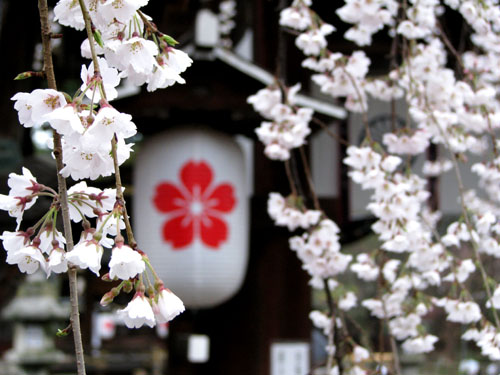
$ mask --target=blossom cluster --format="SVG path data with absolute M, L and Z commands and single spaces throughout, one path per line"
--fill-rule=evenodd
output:
M 255 130 L 260 141 L 266 146 L 264 152 L 270 159 L 279 160 L 286 160 L 290 158 L 290 150 L 301 146 L 305 144 L 305 139 L 310 133 L 309 123 L 313 115 L 313 111 L 309 108 L 295 108 L 295 97 L 301 85 L 296 85 L 288 89 L 285 89 L 283 94 L 281 89 L 277 87 L 270 87 L 259 90 L 256 94 L 249 97 L 247 101 L 265 118 L 272 121 L 265 121 L 261 123 L 260 127 Z
M 62 154 L 62 167 L 59 172 L 62 177 L 69 177 L 78 182 L 65 191 L 65 187 L 59 192 L 38 182 L 27 168 L 23 168 L 21 175 L 10 173 L 8 181 L 9 195 L 0 194 L 0 208 L 16 219 L 17 225 L 15 232 L 4 231 L 0 237 L 7 254 L 7 263 L 18 266 L 21 272 L 31 274 L 41 269 L 48 277 L 53 273 L 65 273 L 71 267 L 88 269 L 99 277 L 105 247 L 112 250 L 107 270 L 102 280 L 120 282 L 103 296 L 101 303 L 106 305 L 122 292 L 136 291 L 128 306 L 118 312 L 128 327 L 137 328 L 145 324 L 152 327 L 156 322 L 167 322 L 185 310 L 182 301 L 165 287 L 156 274 L 147 256 L 133 241 L 123 198 L 123 190 L 117 180 L 117 187 L 102 190 L 88 185 L 83 179 L 93 179 L 118 173 L 118 166 L 128 159 L 132 150 L 130 139 L 138 132 L 130 115 L 118 111 L 109 103 L 118 97 L 117 87 L 125 77 L 135 85 L 146 84 L 149 91 L 185 82 L 180 75 L 193 62 L 185 53 L 172 47 L 177 43 L 173 38 L 158 31 L 152 20 L 139 9 L 147 4 L 149 0 L 129 1 L 82 1 L 60 0 L 54 8 L 55 20 L 62 25 L 89 32 L 81 48 L 83 57 L 92 58 L 92 62 L 81 69 L 81 86 L 73 96 L 53 89 L 37 89 L 29 93 L 21 92 L 12 97 L 21 125 L 27 128 L 44 124 L 50 126 L 61 141 L 61 150 L 58 144 L 50 145 L 58 155 Z M 52 199 L 49 209 L 32 227 L 23 228 L 24 212 L 34 206 L 40 197 Z M 78 242 L 73 246 L 58 229 L 57 219 L 61 212 L 71 223 L 81 223 L 83 228 Z M 128 245 L 120 233 L 127 228 Z M 154 284 L 150 282 L 148 271 L 154 276 Z
M 235 0 L 222 0 L 219 5 L 219 12 L 218 16 L 219 22 L 219 31 L 221 35 L 221 42 L 223 47 L 229 48 L 232 46 L 232 42 L 230 38 L 230 34 L 232 30 L 236 25 L 234 19 L 236 15 L 236 5 L 237 5 Z
M 500 306 L 500 286 L 485 265 L 483 258 L 500 257 L 499 201 L 500 161 L 496 136 L 500 127 L 500 107 L 498 96 L 500 78 L 499 19 L 500 9 L 497 1 L 448 0 L 440 1 L 346 0 L 335 11 L 340 20 L 352 25 L 343 36 L 359 46 L 371 45 L 374 34 L 385 29 L 393 40 L 390 65 L 384 76 L 369 76 L 371 61 L 366 51 L 354 51 L 349 55 L 329 50 L 327 38 L 336 28 L 325 22 L 313 9 L 312 0 L 294 0 L 280 14 L 279 24 L 294 35 L 296 46 L 305 56 L 301 66 L 312 71 L 311 80 L 319 86 L 321 92 L 342 100 L 347 111 L 362 113 L 366 137 L 361 145 L 348 147 L 344 162 L 350 169 L 349 176 L 352 182 L 372 193 L 365 209 L 376 219 L 371 228 L 379 240 L 378 248 L 354 255 L 339 252 L 339 231 L 334 222 L 322 216 L 315 224 L 299 219 L 309 211 L 294 197 L 286 199 L 272 192 L 268 204 L 269 213 L 277 225 L 288 226 L 291 231 L 301 227 L 305 233 L 290 238 L 290 244 L 312 278 L 311 285 L 332 292 L 337 307 L 349 299 L 349 308 L 355 305 L 357 296 L 343 285 L 337 277 L 349 270 L 363 281 L 377 283 L 377 297 L 363 299 L 361 303 L 372 315 L 387 322 L 390 335 L 402 342 L 402 350 L 411 353 L 425 353 L 433 351 L 438 338 L 427 332 L 425 318 L 431 310 L 442 309 L 448 321 L 470 326 L 463 339 L 476 342 L 483 355 L 495 361 L 500 358 L 499 322 L 497 310 Z M 458 218 L 448 225 L 444 234 L 438 231 L 441 213 L 430 209 L 428 183 L 452 168 L 458 177 L 459 195 L 457 199 Z M 398 100 L 406 101 L 407 117 L 403 125 L 396 123 L 377 140 L 372 137 L 367 119 L 370 98 L 393 103 Z M 469 26 L 471 51 L 457 51 L 440 23 L 445 12 L 455 12 Z M 271 119 L 269 110 L 281 102 L 282 91 L 272 86 L 249 98 L 256 111 Z M 319 311 L 313 311 L 310 316 L 313 324 L 331 338 L 346 329 L 340 320 Z M 463 187 L 461 162 L 478 176 L 478 185 L 486 194 Z M 419 171 L 411 161 L 431 148 L 439 153 L 435 161 L 426 160 Z M 470 291 L 471 278 L 482 280 L 486 298 L 482 298 Z M 364 374 L 368 371 L 354 362 L 343 369 L 349 373 Z M 332 375 L 339 372 L 339 358 L 335 357 L 328 370 Z M 337 354 L 330 341 L 326 349 L 331 359 Z M 469 165 L 470 154 L 479 155 L 482 160 Z M 330 262 L 334 254 L 341 257 L 333 266 Z M 294 139 L 302 144 L 307 140 L 301 135 Z M 272 159 L 279 159 L 266 149 L 266 155 Z M 256 132 L 261 138 L 263 124 Z M 349 351 L 354 355 L 355 345 Z
M 176 83 L 186 83 L 180 75 L 193 62 L 186 53 L 172 47 L 176 42 L 170 37 L 158 31 L 147 16 L 140 9 L 148 4 L 148 0 L 130 1 L 97 1 L 85 0 L 93 24 L 96 29 L 93 35 L 99 35 L 99 45 L 95 46 L 97 54 L 104 56 L 110 66 L 119 70 L 121 78 L 127 77 L 134 85 L 141 86 L 146 83 L 148 91 L 154 91 L 159 88 L 165 88 Z M 55 18 L 61 25 L 68 26 L 82 31 L 85 25 L 78 1 L 70 0 L 60 0 L 54 8 Z M 82 57 L 92 58 L 89 38 L 82 43 L 81 49 Z M 147 39 L 155 34 L 154 40 Z
M 76 180 L 89 178 L 95 179 L 101 176 L 108 176 L 114 173 L 114 164 L 112 156 L 112 139 L 116 139 L 116 151 L 119 165 L 129 158 L 132 145 L 125 142 L 126 139 L 136 134 L 136 127 L 130 115 L 119 112 L 104 99 L 100 99 L 100 106 L 98 110 L 82 101 L 84 94 L 82 93 L 73 100 L 67 100 L 64 94 L 51 89 L 37 89 L 30 93 L 17 93 L 12 99 L 16 101 L 14 106 L 18 112 L 20 123 L 27 128 L 37 124 L 47 123 L 62 136 L 63 154 L 64 167 L 60 173 L 65 177 L 70 177 Z M 101 59 L 102 67 L 107 68 L 105 60 Z M 114 73 L 116 78 L 118 74 L 115 69 Z M 106 68 L 104 72 L 109 72 Z

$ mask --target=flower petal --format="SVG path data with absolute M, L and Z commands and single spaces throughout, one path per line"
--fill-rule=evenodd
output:
M 186 200 L 182 193 L 175 185 L 165 182 L 157 185 L 155 195 L 153 199 L 154 204 L 159 211 L 164 213 L 173 211 L 183 207 L 181 202 Z
M 218 248 L 221 243 L 227 240 L 228 232 L 227 224 L 222 220 L 215 216 L 207 215 L 201 221 L 201 238 L 204 244 L 210 247 Z
M 201 161 L 197 162 L 191 160 L 185 164 L 182 168 L 180 177 L 182 182 L 187 189 L 192 193 L 197 189 L 200 195 L 205 191 L 212 181 L 213 175 L 212 171 L 210 167 L 205 161 Z
M 234 196 L 234 189 L 232 185 L 225 183 L 219 185 L 212 191 L 207 200 L 208 206 L 211 209 L 226 213 L 231 211 L 234 207 L 236 203 L 236 200 Z
M 193 223 L 192 219 L 185 216 L 178 216 L 166 222 L 163 227 L 163 237 L 166 242 L 171 242 L 174 250 L 178 250 L 190 244 L 193 240 L 194 231 L 193 228 Z

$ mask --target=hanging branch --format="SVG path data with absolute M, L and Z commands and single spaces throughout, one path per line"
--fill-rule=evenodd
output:
M 79 312 L 77 280 L 77 268 L 73 265 L 69 265 L 68 273 L 70 292 L 70 299 L 71 309 L 70 320 L 74 339 L 76 362 L 78 375 L 86 375 Z M 69 211 L 66 180 L 60 173 L 64 165 L 63 160 L 61 136 L 54 130 L 53 132 L 54 146 L 54 156 L 56 160 L 59 200 L 61 207 L 63 219 L 64 235 L 66 240 L 67 252 L 71 251 L 74 245 L 73 240 Z M 43 48 L 44 73 L 47 79 L 49 88 L 57 90 L 51 50 L 51 34 L 49 21 L 47 0 L 39 0 L 38 2 L 41 25 L 41 32 Z
M 134 249 L 138 246 L 134 237 L 132 227 L 128 216 L 125 202 L 123 194 L 123 189 L 120 172 L 116 149 L 117 147 L 117 142 L 116 137 L 113 137 L 112 141 L 112 153 L 111 153 L 113 160 L 115 176 L 116 194 L 116 198 L 120 205 L 126 228 L 127 237 L 129 245 Z M 99 64 L 97 54 L 95 50 L 95 43 L 90 16 L 83 0 L 79 0 L 80 7 L 81 9 L 90 46 L 91 54 L 94 65 L 94 75 L 100 74 Z M 106 100 L 106 94 L 103 88 L 102 93 L 103 100 Z M 141 18 L 145 18 L 142 12 L 138 12 Z M 157 32 L 156 27 L 155 30 Z

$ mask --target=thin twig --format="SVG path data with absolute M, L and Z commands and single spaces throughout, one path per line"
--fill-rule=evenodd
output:
M 120 172 L 117 155 L 117 144 L 116 137 L 113 137 L 112 142 L 112 156 L 114 164 L 115 173 L 116 195 L 118 202 L 121 204 L 123 217 L 124 219 L 129 246 L 135 249 L 137 246 L 133 233 L 132 227 L 128 216 L 125 202 L 123 194 L 123 190 Z
M 337 141 L 341 144 L 348 147 L 350 146 L 350 143 L 346 140 L 341 137 L 330 130 L 328 126 L 322 121 L 318 119 L 313 117 L 312 122 L 318 125 L 331 137 Z
M 315 190 L 314 184 L 312 179 L 312 175 L 309 167 L 307 158 L 303 146 L 299 146 L 301 147 L 299 148 L 302 162 L 306 176 L 310 192 L 313 199 L 315 209 L 319 211 L 321 211 L 321 209 L 318 197 Z
M 113 137 L 111 144 L 111 151 L 114 166 L 116 190 L 116 197 L 122 209 L 122 212 L 126 228 L 127 237 L 129 246 L 133 248 L 138 247 L 134 237 L 132 227 L 127 212 L 126 205 L 123 194 L 123 189 L 119 167 L 116 148 L 117 148 L 117 142 L 116 137 Z M 99 67 L 97 55 L 95 51 L 95 44 L 90 17 L 83 0 L 79 0 L 80 5 L 85 23 L 88 38 L 91 49 L 92 59 L 94 63 L 94 74 L 99 74 Z M 102 96 L 105 101 L 106 99 L 106 95 L 105 90 L 102 90 Z M 138 15 L 141 15 L 140 11 Z
M 77 268 L 73 265 L 69 265 L 68 273 L 70 292 L 70 299 L 71 309 L 70 320 L 73 332 L 77 370 L 78 375 L 86 375 L 79 313 L 77 278 Z M 72 250 L 74 245 L 73 240 L 69 211 L 66 181 L 60 172 L 64 166 L 63 162 L 61 137 L 54 129 L 53 133 L 54 143 L 54 156 L 56 160 L 59 198 L 62 212 L 64 233 L 66 241 L 66 248 L 68 252 Z M 48 87 L 52 89 L 57 90 L 51 50 L 51 36 L 47 0 L 38 0 L 41 25 L 41 32 L 43 48 L 44 71 L 48 83 Z
M 287 177 L 290 187 L 292 194 L 292 195 L 297 196 L 297 189 L 296 189 L 292 174 L 289 160 L 285 160 L 284 165 L 285 163 L 285 168 Z

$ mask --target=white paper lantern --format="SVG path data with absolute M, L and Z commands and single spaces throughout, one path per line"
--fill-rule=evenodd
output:
M 152 139 L 144 142 L 137 156 L 134 177 L 134 227 L 140 249 L 146 253 L 166 286 L 181 298 L 187 307 L 195 308 L 215 306 L 227 300 L 237 292 L 243 282 L 248 258 L 248 199 L 244 156 L 238 144 L 230 137 L 212 130 L 196 128 L 184 128 L 155 135 Z

